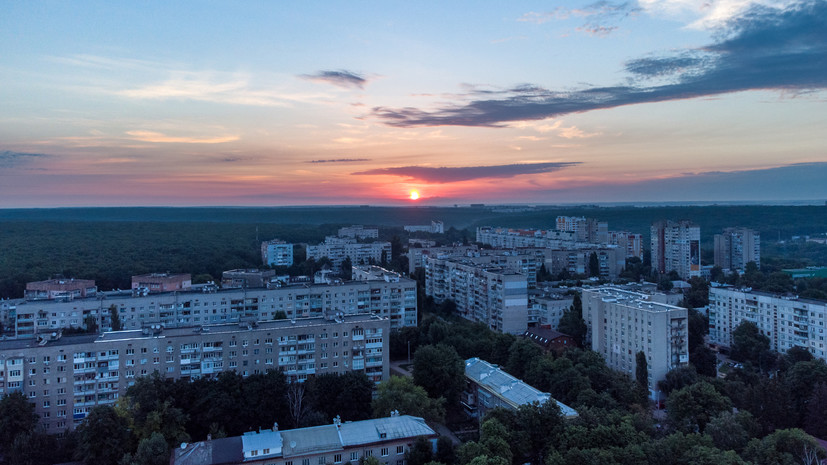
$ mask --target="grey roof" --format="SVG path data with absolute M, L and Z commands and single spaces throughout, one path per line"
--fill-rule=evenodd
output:
M 404 415 L 369 420 L 344 423 L 340 426 L 341 441 L 344 446 L 367 444 L 379 441 L 432 435 L 437 434 L 425 422 L 423 418 Z
M 241 437 L 230 437 L 200 442 L 188 445 L 183 448 L 175 448 L 174 453 L 174 461 L 175 465 L 218 465 L 238 463 L 243 460 L 242 449 L 242 442 Z
M 551 400 L 555 401 L 564 416 L 571 417 L 579 415 L 574 409 L 552 398 L 549 393 L 542 392 L 507 373 L 496 366 L 478 358 L 471 358 L 465 361 L 465 373 L 468 378 L 503 400 L 516 409 L 520 406 L 537 402 L 541 404 Z
M 327 425 L 282 431 L 281 433 L 282 445 L 282 453 L 284 457 L 339 450 L 343 449 L 338 432 L 335 425 Z

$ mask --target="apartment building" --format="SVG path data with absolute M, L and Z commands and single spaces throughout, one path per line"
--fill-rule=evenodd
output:
M 547 325 L 554 329 L 558 328 L 560 320 L 564 312 L 572 306 L 574 298 L 570 295 L 564 295 L 552 293 L 541 294 L 530 298 L 530 305 L 528 319 L 529 326 L 542 326 Z
M 444 234 L 444 223 L 440 221 L 433 220 L 430 225 L 406 225 L 402 228 L 408 232 L 424 232 L 436 234 Z
M 359 243 L 356 239 L 328 236 L 323 243 L 316 245 L 307 245 L 307 258 L 317 260 L 327 256 L 334 268 L 340 268 L 344 259 L 349 257 L 353 265 L 360 264 L 380 263 L 383 261 L 390 261 L 391 257 L 391 246 L 390 242 Z
M 131 286 L 131 290 L 152 293 L 159 293 L 189 290 L 192 286 L 191 274 L 150 273 L 150 274 L 132 276 Z
M 592 350 L 601 353 L 609 367 L 625 372 L 634 378 L 636 371 L 636 354 L 641 351 L 646 355 L 649 378 L 648 388 L 652 399 L 659 400 L 660 395 L 656 384 L 663 379 L 668 371 L 688 363 L 688 309 L 657 302 L 650 295 L 618 289 L 613 287 L 602 287 L 595 289 L 583 289 L 582 298 L 584 319 L 588 327 Z
M 449 259 L 425 258 L 426 294 L 433 297 L 438 303 L 450 298 L 455 301 L 459 315 L 472 321 L 482 322 L 494 330 L 514 334 L 520 334 L 526 329 L 528 322 L 528 292 L 526 276 L 496 265 L 482 265 L 466 259 Z
M 414 273 L 417 268 L 424 268 L 424 259 L 428 257 L 443 258 L 450 258 L 448 257 L 458 258 L 479 255 L 479 248 L 475 245 L 467 245 L 455 244 L 448 246 L 409 247 L 407 252 L 409 267 L 409 273 Z
M 214 286 L 191 291 L 145 295 L 129 292 L 109 292 L 101 294 L 97 298 L 77 299 L 70 301 L 26 301 L 21 299 L 5 301 L 0 306 L 0 318 L 7 334 L 14 337 L 29 338 L 67 328 L 84 327 L 84 319 L 92 315 L 103 329 L 111 328 L 111 308 L 117 308 L 123 329 L 139 329 L 146 324 L 161 324 L 169 328 L 244 321 L 264 321 L 274 319 L 279 312 L 284 312 L 288 318 L 318 317 L 328 313 L 372 313 L 389 319 L 393 329 L 417 325 L 416 282 L 410 279 L 400 277 L 394 280 L 379 279 L 330 285 L 306 283 L 273 288 L 215 290 Z
M 267 287 L 275 277 L 275 270 L 269 269 L 262 270 L 254 269 L 235 269 L 222 272 L 221 287 L 225 289 L 252 288 L 260 288 Z
M 98 291 L 94 280 L 78 279 L 70 278 L 68 279 L 54 279 L 27 283 L 24 293 L 24 298 L 28 300 L 52 300 L 56 299 L 65 300 L 71 300 L 77 298 L 94 297 Z
M 343 238 L 364 239 L 377 239 L 379 236 L 379 228 L 367 228 L 362 225 L 354 225 L 347 227 L 343 227 L 338 230 L 338 236 Z
M 430 440 L 434 448 L 438 434 L 421 418 L 393 413 L 390 417 L 343 423 L 337 416 L 332 424 L 280 431 L 277 424 L 271 429 L 250 432 L 240 436 L 205 441 L 184 445 L 173 452 L 172 465 L 227 465 L 236 464 L 263 465 L 267 464 L 292 465 L 357 464 L 362 458 L 375 457 L 382 465 L 406 465 L 406 454 L 411 448 L 415 439 L 421 436 Z
M 498 227 L 478 227 L 476 231 L 476 242 L 492 245 L 493 247 L 506 248 L 512 249 L 522 247 L 549 248 L 574 247 L 576 240 L 575 232 L 566 231 L 548 230 L 522 229 L 513 229 Z
M 545 251 L 545 266 L 550 273 L 555 274 L 565 271 L 571 274 L 590 275 L 590 270 L 589 266 L 592 253 L 596 254 L 598 259 L 599 277 L 606 279 L 616 279 L 625 266 L 625 251 L 617 247 L 585 247 L 574 249 L 550 249 Z
M 761 333 L 769 337 L 771 349 L 782 353 L 795 346 L 809 350 L 816 357 L 827 361 L 827 349 L 825 349 L 825 326 L 827 322 L 827 302 L 780 295 L 748 289 L 738 289 L 730 287 L 711 287 L 709 293 L 709 342 L 730 348 L 732 341 L 732 332 L 745 320 L 756 324 Z
M 760 233 L 751 229 L 743 228 L 726 228 L 722 234 L 716 234 L 714 237 L 714 264 L 726 270 L 738 270 L 743 271 L 749 262 L 754 262 L 760 269 Z
M 600 244 L 606 244 L 608 241 L 608 223 L 591 218 L 563 216 L 558 216 L 556 219 L 557 230 L 564 231 L 573 232 L 577 242 L 582 242 Z
M 651 224 L 651 260 L 653 268 L 662 274 L 675 270 L 682 279 L 701 276 L 700 257 L 700 227 L 687 220 L 681 220 L 676 222 L 669 220 L 663 220 Z
M 359 314 L 242 324 L 205 325 L 194 328 L 165 328 L 155 325 L 136 330 L 109 332 L 98 335 L 62 336 L 59 331 L 33 339 L 0 341 L 0 395 L 20 391 L 34 404 L 42 427 L 46 433 L 57 433 L 77 426 L 96 405 L 114 404 L 136 378 L 156 372 L 171 379 L 213 377 L 224 371 L 235 371 L 243 376 L 281 369 L 292 381 L 301 381 L 316 374 L 362 371 L 375 383 L 387 378 L 389 367 L 387 358 L 390 320 L 368 314 Z
M 517 410 L 520 406 L 535 403 L 541 404 L 552 401 L 556 403 L 565 418 L 573 418 L 578 416 L 577 412 L 570 407 L 552 398 L 549 393 L 542 392 L 509 374 L 498 367 L 484 360 L 477 358 L 470 358 L 465 361 L 465 373 L 467 384 L 466 389 L 462 396 L 463 407 L 470 416 L 482 419 L 487 411 L 494 408 L 503 408 L 509 410 Z
M 278 239 L 274 239 L 269 241 L 265 241 L 261 243 L 261 249 L 262 263 L 267 266 L 289 266 L 293 265 L 293 244 Z
M 627 231 L 608 231 L 608 245 L 614 245 L 626 251 L 626 258 L 637 257 L 643 260 L 643 238 L 642 234 L 638 234 Z

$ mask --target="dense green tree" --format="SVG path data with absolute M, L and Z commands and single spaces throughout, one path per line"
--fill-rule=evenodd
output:
M 751 461 L 756 465 L 818 465 L 820 460 L 824 459 L 827 455 L 812 436 L 799 429 L 784 429 L 775 431 L 762 439 L 752 439 L 743 454 L 746 459 Z
M 473 441 L 468 441 L 460 445 L 456 450 L 457 461 L 456 463 L 460 465 L 468 465 L 474 458 L 488 454 L 488 452 L 479 442 Z
M 374 383 L 362 372 L 356 371 L 348 371 L 341 374 L 321 374 L 309 379 L 305 382 L 308 400 L 313 409 L 323 414 L 326 422 L 331 422 L 337 415 L 344 421 L 364 420 L 370 417 Z
M 410 378 L 393 376 L 379 384 L 376 396 L 372 404 L 374 418 L 387 417 L 391 411 L 396 410 L 401 414 L 422 417 L 429 421 L 442 422 L 445 414 L 444 403 L 444 398 L 434 399 L 429 398 L 427 393 L 422 387 L 415 385 Z
M 422 346 L 418 348 L 414 356 L 413 365 L 413 379 L 416 384 L 423 387 L 432 398 L 445 397 L 449 405 L 453 405 L 459 400 L 459 396 L 465 386 L 465 366 L 463 361 L 459 356 L 454 348 L 443 344 Z
M 410 465 L 424 465 L 433 460 L 433 451 L 431 442 L 423 436 L 419 436 L 414 439 L 413 443 L 406 453 L 405 455 L 406 463 Z
M 63 456 L 62 451 L 55 436 L 45 434 L 37 432 L 23 432 L 15 437 L 13 444 L 8 450 L 4 450 L 4 463 L 16 465 L 50 465 L 59 461 L 72 459 L 68 457 Z
M 599 260 L 596 252 L 592 252 L 589 257 L 589 277 L 600 277 L 600 269 Z
M 527 367 L 536 359 L 540 358 L 543 354 L 543 349 L 538 345 L 529 339 L 525 338 L 518 338 L 509 349 L 509 355 L 505 370 L 512 375 L 519 379 L 524 379 Z
M 114 304 L 110 306 L 110 310 L 111 330 L 114 331 L 121 331 L 121 321 L 118 309 Z
M 170 450 L 164 437 L 161 433 L 156 432 L 149 437 L 141 440 L 134 455 L 130 453 L 125 454 L 120 461 L 120 465 L 166 465 L 170 463 Z
M 487 418 L 482 423 L 480 427 L 480 443 L 488 453 L 486 455 L 493 457 L 499 457 L 505 460 L 507 463 L 511 463 L 514 455 L 510 445 L 511 433 L 518 433 L 516 432 L 509 432 L 504 425 L 495 418 Z
M 637 392 L 637 396 L 639 397 L 641 403 L 645 405 L 649 397 L 649 380 L 648 365 L 646 355 L 643 351 L 639 351 L 636 355 L 635 376 Z
M 76 452 L 76 458 L 88 465 L 115 465 L 133 446 L 133 437 L 130 431 L 127 419 L 119 415 L 113 407 L 101 405 L 94 408 L 77 428 L 78 442 Z
M 784 385 L 778 377 L 770 378 L 761 376 L 741 389 L 738 407 L 749 411 L 758 423 L 760 435 L 766 435 L 777 429 L 795 427 L 797 417 L 794 404 L 787 386 Z
M 447 465 L 454 465 L 456 461 L 455 447 L 453 441 L 447 436 L 441 436 L 437 439 L 435 460 L 440 463 Z
M 678 430 L 689 433 L 699 432 L 703 433 L 708 422 L 715 416 L 722 412 L 731 410 L 731 402 L 728 398 L 721 394 L 709 383 L 702 381 L 673 392 L 669 395 L 667 402 L 667 411 L 670 423 Z
M 819 438 L 823 438 L 827 437 L 827 401 L 827 382 L 820 382 L 813 387 L 812 393 L 807 403 L 807 411 L 804 419 L 805 431 L 810 434 Z
M 14 392 L 4 396 L 0 401 L 0 452 L 9 450 L 18 434 L 30 434 L 34 432 L 38 422 L 38 417 L 34 412 L 34 405 L 28 402 L 28 399 L 20 392 Z
M 711 437 L 716 447 L 722 450 L 733 450 L 738 453 L 742 451 L 749 441 L 757 432 L 757 425 L 754 419 L 750 413 L 746 411 L 741 411 L 736 413 L 725 411 L 713 417 L 707 425 L 704 433 Z
M 85 332 L 91 333 L 98 333 L 98 324 L 97 320 L 95 316 L 90 314 L 83 318 Z
M 573 297 L 573 303 L 571 307 L 562 314 L 558 327 L 558 331 L 571 336 L 580 347 L 583 347 L 585 338 L 588 328 L 583 318 L 582 306 L 582 302 L 580 293 L 575 293 Z
M 353 265 L 350 257 L 346 256 L 342 261 L 340 269 L 340 276 L 346 281 L 352 280 Z
M 768 337 L 762 334 L 755 323 L 744 320 L 732 331 L 732 342 L 731 359 L 743 362 L 750 362 L 756 365 L 760 365 L 761 360 L 770 349 L 770 342 Z

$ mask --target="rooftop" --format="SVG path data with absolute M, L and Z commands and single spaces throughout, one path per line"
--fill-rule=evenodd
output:
M 507 373 L 495 365 L 478 358 L 471 358 L 465 361 L 465 371 L 466 377 L 493 393 L 515 408 L 535 402 L 542 404 L 553 399 L 557 404 L 563 416 L 568 417 L 574 417 L 578 415 L 576 411 L 570 407 L 552 398 L 549 393 L 542 392 Z

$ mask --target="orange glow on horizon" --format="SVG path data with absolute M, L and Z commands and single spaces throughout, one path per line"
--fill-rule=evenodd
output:
M 416 190 L 411 190 L 410 193 L 410 199 L 413 200 L 418 200 L 420 197 L 419 192 Z

